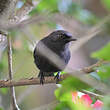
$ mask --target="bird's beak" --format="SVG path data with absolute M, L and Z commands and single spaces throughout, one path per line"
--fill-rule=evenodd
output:
M 77 39 L 75 38 L 71 38 L 70 41 L 77 41 Z
M 75 38 L 70 37 L 72 38 L 68 39 L 69 43 L 71 41 L 77 41 L 77 39 Z
M 67 36 L 67 42 L 76 41 L 77 39 L 73 37 L 70 33 L 67 33 L 68 38 Z

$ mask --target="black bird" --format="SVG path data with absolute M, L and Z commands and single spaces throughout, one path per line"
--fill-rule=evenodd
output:
M 53 32 L 46 37 L 39 41 L 36 46 L 34 50 L 33 57 L 34 55 L 34 61 L 36 65 L 39 69 L 40 71 L 38 77 L 40 77 L 40 83 L 43 84 L 44 78 L 44 76 L 53 76 L 55 72 L 58 72 L 56 76 L 54 77 L 58 79 L 59 79 L 59 75 L 60 71 L 61 71 L 65 68 L 68 63 L 70 59 L 69 43 L 72 41 L 76 41 L 77 39 L 72 37 L 72 36 L 69 32 L 62 30 L 57 30 Z M 64 63 L 64 65 L 63 63 L 60 69 L 57 65 L 59 64 L 55 64 L 48 58 L 51 57 L 48 53 L 48 56 L 45 56 L 47 51 L 46 50 L 45 46 L 57 55 L 59 56 Z M 55 60 L 57 59 L 52 59 Z M 43 52 L 45 53 L 42 53 Z

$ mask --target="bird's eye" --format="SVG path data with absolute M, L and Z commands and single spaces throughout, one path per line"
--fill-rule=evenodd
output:
M 59 39 L 64 39 L 65 37 L 65 35 L 64 34 L 60 34 L 59 37 Z
M 62 37 L 61 33 L 59 36 L 58 34 L 58 38 L 61 39 Z
M 65 39 L 65 35 L 61 34 L 56 35 L 58 36 L 53 37 L 53 39 L 50 39 L 55 42 L 55 41 L 59 41 Z

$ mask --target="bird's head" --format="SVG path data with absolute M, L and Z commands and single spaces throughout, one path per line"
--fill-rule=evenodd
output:
M 49 35 L 51 39 L 51 41 L 55 42 L 59 42 L 64 44 L 68 43 L 72 41 L 76 41 L 77 39 L 72 36 L 73 35 L 68 32 L 63 30 L 58 30 L 53 32 Z

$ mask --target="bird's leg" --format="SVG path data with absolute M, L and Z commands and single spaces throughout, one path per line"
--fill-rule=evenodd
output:
M 58 72 L 56 76 L 53 78 L 56 79 L 56 84 L 59 82 L 60 78 L 60 72 Z
M 40 84 L 42 84 L 43 86 L 45 78 L 44 77 L 44 72 L 40 71 L 39 75 L 37 76 L 40 77 Z

